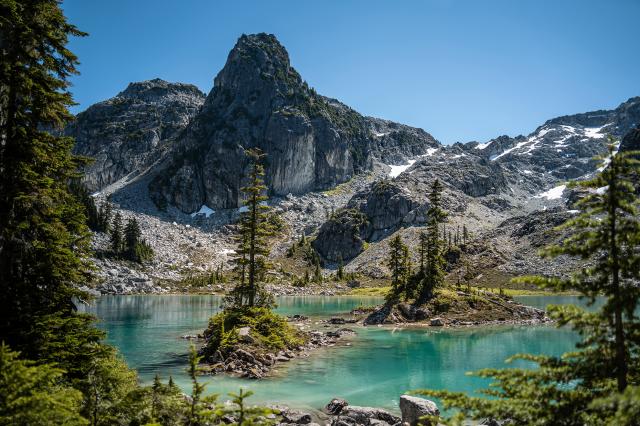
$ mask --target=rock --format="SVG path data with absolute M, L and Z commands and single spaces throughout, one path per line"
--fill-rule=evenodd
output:
M 441 318 L 437 317 L 430 319 L 430 326 L 444 326 L 444 322 Z
M 330 324 L 345 324 L 346 322 L 344 318 L 338 317 L 333 317 L 326 321 Z
M 140 171 L 158 159 L 162 153 L 161 146 L 184 129 L 203 103 L 205 98 L 204 94 L 193 85 L 178 83 L 169 83 L 160 79 L 132 83 L 115 97 L 93 105 L 76 116 L 75 120 L 65 128 L 65 134 L 75 138 L 74 152 L 95 159 L 92 163 L 84 167 L 85 175 L 83 179 L 90 191 L 97 191 L 125 176 L 130 173 Z
M 429 400 L 408 395 L 402 395 L 400 398 L 400 408 L 402 415 L 402 422 L 410 424 L 412 426 L 418 425 L 421 417 L 426 416 L 436 416 L 440 414 L 439 410 L 434 402 Z
M 348 406 L 348 402 L 346 400 L 338 398 L 334 398 L 326 405 L 325 410 L 328 414 L 336 415 L 340 414 L 343 409 L 347 406 Z
M 303 413 L 295 411 L 288 411 L 283 413 L 283 420 L 290 424 L 300 425 L 303 424 L 309 424 L 313 421 L 311 415 L 307 413 Z
M 377 408 L 368 407 L 352 406 L 349 405 L 342 409 L 340 416 L 343 417 L 348 417 L 354 420 L 358 424 L 367 425 L 371 425 L 371 419 L 380 420 L 388 423 L 392 425 L 399 423 L 401 419 L 385 410 Z
M 241 342 L 250 344 L 254 342 L 256 340 L 251 336 L 250 331 L 250 327 L 242 327 L 237 329 L 237 331 L 238 337 Z

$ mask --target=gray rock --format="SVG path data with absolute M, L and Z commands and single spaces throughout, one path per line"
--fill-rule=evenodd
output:
M 354 419 L 359 424 L 366 425 L 370 425 L 372 420 L 380 420 L 391 424 L 395 424 L 401 421 L 401 419 L 385 410 L 377 408 L 368 407 L 352 406 L 349 405 L 343 409 L 340 415 Z
M 329 414 L 336 415 L 340 414 L 345 407 L 348 406 L 348 402 L 346 400 L 338 398 L 334 398 L 326 405 L 325 409 Z
M 250 327 L 242 327 L 237 329 L 237 332 L 239 340 L 244 343 L 253 343 L 255 339 L 251 336 L 250 331 L 251 331 Z
M 433 317 L 430 321 L 430 326 L 444 326 L 444 323 L 442 319 L 438 317 L 434 318 Z
M 434 402 L 429 400 L 407 395 L 402 395 L 400 398 L 400 408 L 402 415 L 402 423 L 408 423 L 412 426 L 420 425 L 420 418 L 426 416 L 436 416 L 440 414 L 439 410 Z
M 139 172 L 162 156 L 163 146 L 185 128 L 204 102 L 204 95 L 193 85 L 178 83 L 171 83 L 158 79 L 146 81 L 131 84 L 114 98 L 95 104 L 79 114 L 74 121 L 65 128 L 65 134 L 76 138 L 76 143 L 73 152 L 93 158 L 94 162 L 85 167 L 84 181 L 90 191 L 96 191 L 133 172 Z

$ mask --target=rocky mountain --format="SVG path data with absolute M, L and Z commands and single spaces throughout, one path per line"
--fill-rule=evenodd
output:
M 353 259 L 363 252 L 366 244 L 379 240 L 403 227 L 424 224 L 428 207 L 427 196 L 430 183 L 439 178 L 445 185 L 445 203 L 452 216 L 474 222 L 473 217 L 484 217 L 487 225 L 495 226 L 504 219 L 564 203 L 567 196 L 564 183 L 568 180 L 586 177 L 597 171 L 599 164 L 592 157 L 607 153 L 610 135 L 621 143 L 620 149 L 636 146 L 637 130 L 631 129 L 640 122 L 640 97 L 630 99 L 613 110 L 603 110 L 556 118 L 548 121 L 529 135 L 514 137 L 502 136 L 484 143 L 472 142 L 433 149 L 392 170 L 386 181 L 376 182 L 353 196 L 344 210 L 339 211 L 322 226 L 314 243 L 316 250 L 328 261 Z M 349 238 L 335 239 L 336 234 L 349 235 Z
M 361 172 L 372 169 L 378 163 L 404 161 L 438 145 L 434 138 L 422 130 L 383 120 L 365 117 L 338 101 L 318 95 L 301 77 L 291 65 L 287 51 L 272 34 L 242 35 L 230 53 L 224 67 L 215 78 L 214 85 L 202 108 L 185 131 L 179 143 L 166 159 L 150 186 L 152 197 L 159 206 L 173 205 L 185 213 L 197 211 L 203 204 L 213 209 L 237 208 L 241 203 L 239 190 L 248 164 L 244 149 L 258 147 L 267 154 L 266 181 L 272 195 L 302 194 L 334 187 Z
M 459 273 L 461 258 L 475 269 L 478 283 L 495 284 L 521 272 L 565 273 L 578 266 L 564 259 L 539 261 L 535 251 L 560 237 L 551 229 L 575 213 L 566 181 L 590 177 L 600 167 L 593 157 L 608 152 L 608 134 L 621 141 L 617 149 L 628 150 L 639 148 L 640 98 L 632 98 L 612 110 L 602 110 L 550 119 L 527 136 L 501 136 L 483 143 L 471 142 L 443 146 L 425 131 L 389 121 L 364 116 L 340 102 L 317 94 L 291 66 L 287 51 L 272 34 L 243 35 L 231 51 L 208 96 L 191 85 L 154 80 L 132 84 L 114 98 L 94 105 L 78 116 L 65 132 L 77 138 L 76 152 L 97 159 L 85 169 L 85 180 L 92 191 L 100 191 L 99 197 L 108 197 L 125 217 L 138 217 L 145 237 L 157 251 L 153 266 L 137 272 L 135 284 L 120 278 L 132 275 L 116 262 L 97 261 L 107 290 L 143 288 L 154 292 L 159 282 L 175 282 L 183 274 L 203 272 L 222 264 L 224 268 L 235 249 L 230 235 L 238 215 L 247 163 L 245 149 L 256 147 L 267 153 L 266 174 L 273 210 L 285 223 L 284 232 L 272 246 L 273 258 L 282 259 L 302 233 L 308 236 L 328 271 L 344 261 L 346 270 L 376 279 L 386 276 L 387 237 L 399 232 L 413 248 L 426 221 L 427 195 L 435 178 L 444 184 L 443 205 L 449 213 L 448 231 L 455 235 L 465 225 L 473 240 L 451 258 L 450 274 Z M 297 273 L 280 268 L 275 291 L 300 292 L 290 279 Z M 109 239 L 103 234 L 93 239 L 96 250 L 105 250 Z
M 148 167 L 161 156 L 161 151 L 171 144 L 196 114 L 204 102 L 205 95 L 192 84 L 171 83 L 158 79 L 148 81 L 133 83 L 113 98 L 93 105 L 77 116 L 74 122 L 65 129 L 66 134 L 76 139 L 75 152 L 93 159 L 93 163 L 85 167 L 85 182 L 90 191 L 96 191 L 132 173 L 136 174 Z

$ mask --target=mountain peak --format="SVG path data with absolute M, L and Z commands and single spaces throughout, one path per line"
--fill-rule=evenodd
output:
M 301 84 L 302 80 L 297 72 L 291 67 L 288 52 L 273 34 L 259 33 L 260 34 L 242 35 L 230 52 L 226 63 L 224 67 L 215 79 L 214 88 L 227 88 L 233 91 L 246 84 L 253 86 L 260 81 L 269 81 L 284 82 L 290 84 Z
M 183 94 L 199 97 L 204 97 L 204 94 L 195 86 L 191 84 L 179 83 L 171 83 L 159 78 L 137 82 L 130 82 L 126 89 L 119 93 L 117 97 L 129 99 L 133 99 L 147 101 L 155 101 L 170 95 Z

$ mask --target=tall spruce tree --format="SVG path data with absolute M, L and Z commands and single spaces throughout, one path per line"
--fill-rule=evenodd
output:
M 571 234 L 558 245 L 545 249 L 541 254 L 548 257 L 567 255 L 589 261 L 588 266 L 579 270 L 570 278 L 548 277 L 522 277 L 519 282 L 533 283 L 543 288 L 578 291 L 591 303 L 603 296 L 605 301 L 597 311 L 588 312 L 575 306 L 550 306 L 548 310 L 559 326 L 571 326 L 582 338 L 575 351 L 559 357 L 520 355 L 513 358 L 533 361 L 539 365 L 539 369 L 486 369 L 475 374 L 495 380 L 490 389 L 482 391 L 493 399 L 487 399 L 444 391 L 424 391 L 420 393 L 441 398 L 446 409 L 455 408 L 460 410 L 459 414 L 449 420 L 449 424 L 461 424 L 468 419 L 494 418 L 510 424 L 555 425 L 613 424 L 637 425 L 637 418 L 632 413 L 640 412 L 632 402 L 640 393 L 640 322 L 637 313 L 640 290 L 637 284 L 640 279 L 640 232 L 639 201 L 634 190 L 640 174 L 640 163 L 633 152 L 616 154 L 612 145 L 605 161 L 603 171 L 591 179 L 570 184 L 585 191 L 586 195 L 575 204 L 581 213 L 560 226 Z
M 418 302 L 423 303 L 432 297 L 435 288 L 443 285 L 444 281 L 446 261 L 443 255 L 445 242 L 440 236 L 440 224 L 443 224 L 443 239 L 445 235 L 444 219 L 448 216 L 441 206 L 442 202 L 442 195 L 443 187 L 437 178 L 432 184 L 431 191 L 428 197 L 430 205 L 427 214 L 428 219 L 427 228 L 428 230 L 426 248 L 426 263 L 424 276 L 419 287 Z
M 69 37 L 85 35 L 66 20 L 56 0 L 25 1 L 5 0 L 0 3 L 0 160 L 0 295 L 0 335 L 4 341 L 27 357 L 40 355 L 37 339 L 29 338 L 37 321 L 48 315 L 57 314 L 67 317 L 75 314 L 74 297 L 83 295 L 74 284 L 87 281 L 88 275 L 87 259 L 89 236 L 83 207 L 70 192 L 68 184 L 77 177 L 76 171 L 82 160 L 71 153 L 73 139 L 59 135 L 59 129 L 72 118 L 67 107 L 73 104 L 67 78 L 76 72 L 77 59 L 65 46 Z
M 392 277 L 392 287 L 391 291 L 393 295 L 397 296 L 404 292 L 406 298 L 406 285 L 411 272 L 411 267 L 409 257 L 409 251 L 407 246 L 403 241 L 400 235 L 398 234 L 389 241 L 389 251 L 387 263 Z
M 121 212 L 117 212 L 113 220 L 110 239 L 111 243 L 111 247 L 114 254 L 118 256 L 122 253 L 124 245 L 123 233 L 122 222 L 122 217 L 120 213 Z
M 228 299 L 232 305 L 253 307 L 258 306 L 273 306 L 273 298 L 262 289 L 260 283 L 269 267 L 267 257 L 270 251 L 267 239 L 274 233 L 268 219 L 267 212 L 269 208 L 265 201 L 269 198 L 265 194 L 267 189 L 263 182 L 264 168 L 262 162 L 266 154 L 255 148 L 246 150 L 246 154 L 250 160 L 249 183 L 240 190 L 244 193 L 246 210 L 242 213 L 238 225 L 238 232 L 236 236 L 238 247 L 234 260 L 236 272 L 241 273 L 240 281 Z
M 421 275 L 424 275 L 426 269 L 426 265 L 428 249 L 428 234 L 423 231 L 419 235 L 419 257 L 420 267 L 419 271 Z

